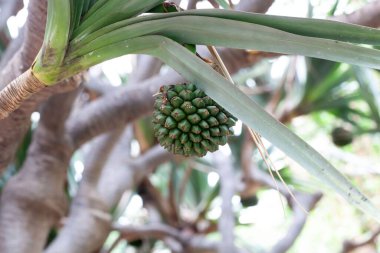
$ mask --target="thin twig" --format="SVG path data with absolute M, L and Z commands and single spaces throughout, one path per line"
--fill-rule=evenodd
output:
M 250 133 L 253 140 L 258 148 L 259 151 L 268 168 L 268 169 L 273 180 L 275 182 L 277 191 L 279 192 L 279 188 L 270 167 L 269 163 L 266 158 L 266 157 L 262 151 L 262 149 L 266 151 L 265 147 L 260 142 L 260 136 L 255 133 L 252 129 L 248 127 L 248 129 Z M 216 50 L 214 46 L 208 46 L 207 48 L 209 49 L 211 54 L 215 59 L 218 65 L 219 65 L 224 76 L 234 85 L 234 84 L 233 80 L 226 67 L 224 63 Z M 280 194 L 280 201 L 285 214 L 285 207 Z M 259 148 L 261 144 L 262 148 Z
M 214 46 L 207 46 L 208 50 L 209 50 L 211 55 L 213 56 L 216 61 L 216 62 L 219 66 L 220 67 L 223 74 L 233 85 L 234 83 L 234 82 L 229 72 L 224 63 L 219 54 Z
M 292 192 L 276 169 L 272 161 L 271 160 L 269 155 L 261 139 L 260 135 L 255 132 L 251 129 L 249 127 L 249 130 L 253 139 L 259 150 L 261 156 L 265 162 L 271 175 L 274 179 L 271 169 L 272 167 L 275 172 L 288 191 L 291 196 L 295 201 L 301 208 L 303 210 L 307 213 L 307 211 L 300 204 L 298 200 L 297 200 Z M 214 57 L 222 72 L 225 77 L 234 85 L 234 84 L 233 80 L 226 67 L 224 63 L 216 50 L 214 46 L 207 46 L 210 51 L 210 52 Z M 285 213 L 285 209 L 281 198 L 280 199 Z M 278 191 L 278 187 L 277 185 L 277 189 Z
M 307 214 L 308 214 L 308 210 L 307 212 L 306 210 L 297 199 L 279 173 L 278 170 L 276 170 L 272 160 L 269 157 L 269 155 L 266 149 L 264 147 L 263 151 L 265 156 L 268 157 L 269 166 L 267 163 L 270 173 L 272 174 L 271 170 L 273 169 L 280 180 L 286 189 L 297 205 Z M 257 133 L 253 133 L 256 135 L 256 139 L 259 144 L 260 142 L 260 146 L 263 147 L 264 145 L 260 137 Z
M 274 183 L 275 183 L 276 189 L 279 195 L 279 197 L 282 207 L 284 213 L 285 215 L 285 206 L 282 199 L 277 181 L 274 176 L 271 167 L 271 162 L 270 157 L 268 160 L 266 154 L 266 150 L 263 144 L 260 142 L 261 140 L 257 133 L 253 131 L 251 130 L 253 129 L 248 128 L 248 130 L 253 140 L 256 145 L 258 150 L 266 165 L 268 169 L 270 175 Z
M 373 232 L 370 236 L 362 241 L 359 241 L 345 240 L 343 244 L 343 248 L 341 252 L 342 253 L 348 253 L 358 248 L 375 242 L 377 238 L 380 234 L 380 228 L 379 228 Z

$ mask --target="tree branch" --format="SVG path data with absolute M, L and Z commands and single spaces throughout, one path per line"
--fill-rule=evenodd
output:
M 350 14 L 345 14 L 338 16 L 333 17 L 330 19 L 338 21 L 355 24 L 372 27 L 376 28 L 380 26 L 380 0 L 376 0 L 367 4 L 361 8 L 355 11 Z
M 77 77 L 76 81 L 66 80 L 50 88 L 45 89 L 24 102 L 22 106 L 7 118 L 0 121 L 0 172 L 1 174 L 13 158 L 16 151 L 23 137 L 30 126 L 30 114 L 35 111 L 40 104 L 53 94 L 70 90 L 77 86 L 80 81 Z M 46 0 L 30 0 L 28 12 L 29 14 L 25 29 L 25 38 L 21 48 L 14 56 L 6 66 L 0 73 L 0 89 L 4 88 L 4 86 L 17 77 L 29 68 L 38 52 L 41 45 L 44 34 L 44 30 L 46 19 Z
M 365 238 L 361 240 L 345 240 L 343 244 L 343 248 L 341 252 L 342 253 L 348 253 L 353 251 L 358 248 L 371 244 L 375 244 L 375 242 L 377 238 L 380 234 L 380 228 L 378 228 L 371 234 Z
M 110 231 L 110 220 L 105 219 L 113 206 L 116 205 L 126 190 L 131 189 L 140 182 L 143 177 L 148 174 L 160 163 L 167 160 L 172 156 L 160 147 L 156 147 L 148 151 L 143 155 L 135 159 L 129 158 L 126 152 L 126 143 L 129 147 L 130 132 L 125 131 L 121 140 L 115 147 L 103 170 L 96 191 L 98 194 L 89 199 L 85 200 L 89 202 L 84 206 L 77 206 L 83 210 L 71 214 L 68 220 L 75 221 L 70 223 L 70 229 L 71 233 L 61 233 L 45 252 L 48 253 L 61 253 L 72 252 L 89 253 L 99 249 L 103 243 Z M 90 223 L 87 218 L 84 223 L 79 218 L 87 215 L 93 217 Z M 78 233 L 86 236 L 86 240 L 80 237 L 78 238 Z M 103 204 L 96 206 L 92 205 L 95 201 Z M 90 205 L 91 209 L 85 207 Z M 90 232 L 91 237 L 88 236 Z
M 274 0 L 241 0 L 239 4 L 237 5 L 235 9 L 239 11 L 254 12 L 259 13 L 263 13 L 267 12 L 271 5 L 273 4 Z
M 124 239 L 128 241 L 132 241 L 140 239 L 163 239 L 169 236 L 179 241 L 183 240 L 178 230 L 170 226 L 162 224 L 151 224 L 143 226 L 122 226 L 115 224 L 112 229 L 119 231 Z
M 21 48 L 0 73 L 0 91 L 10 82 L 28 69 L 37 54 L 42 42 L 42 41 L 46 19 L 46 0 L 31 0 L 29 6 L 28 12 L 30 13 L 26 24 L 24 45 Z M 3 150 L 0 154 L 0 173 L 6 167 L 12 158 L 19 143 L 29 127 L 31 108 L 25 106 L 19 109 L 17 113 L 13 113 L 11 117 L 6 120 L 0 120 L 0 150 Z M 28 35 L 32 37 L 27 39 Z M 31 42 L 33 38 L 35 41 Z M 26 103 L 30 106 L 32 104 Z
M 159 224 L 149 224 L 142 226 L 130 226 L 114 225 L 113 229 L 121 233 L 122 237 L 127 240 L 130 241 L 141 239 L 156 239 L 163 240 L 167 243 L 169 238 L 175 240 L 180 243 L 183 247 L 183 252 L 190 253 L 217 253 L 220 247 L 218 243 L 207 239 L 203 236 L 194 235 L 190 235 L 183 231 L 179 230 L 167 225 L 157 223 Z M 236 251 L 240 253 L 246 253 L 242 250 Z M 171 247 L 170 243 L 168 246 Z
M 3 191 L 0 202 L 0 252 L 8 253 L 19 253 L 23 252 L 34 253 L 40 253 L 44 247 L 49 231 L 65 212 L 66 208 L 66 198 L 64 192 L 64 183 L 66 179 L 66 166 L 71 156 L 71 152 L 72 148 L 64 133 L 64 122 L 70 112 L 72 103 L 77 94 L 76 90 L 68 93 L 57 95 L 51 98 L 44 106 L 41 113 L 41 119 L 38 127 L 33 136 L 33 140 L 29 150 L 27 158 L 19 174 L 9 180 Z M 73 82 L 77 81 L 73 78 Z
M 189 0 L 188 2 L 187 9 L 190 10 L 191 9 L 195 9 L 197 4 L 199 1 L 200 0 Z
M 161 68 L 163 64 L 161 61 L 156 58 L 146 55 L 139 55 L 137 58 L 137 63 L 132 72 L 128 81 L 128 84 L 136 85 L 147 79 L 148 79 L 158 74 L 159 74 Z
M 70 215 L 65 219 L 64 226 L 57 237 L 48 248 L 46 252 L 56 252 L 57 249 L 62 250 L 69 249 L 75 245 L 81 244 L 90 247 L 93 241 L 97 241 L 103 239 L 99 235 L 98 230 L 106 230 L 110 229 L 111 219 L 108 208 L 99 196 L 96 187 L 103 168 L 115 144 L 122 133 L 122 129 L 118 129 L 112 132 L 102 135 L 90 142 L 91 148 L 85 159 L 85 168 L 82 180 L 78 191 L 70 208 Z M 72 238 L 72 240 L 65 240 L 61 238 Z M 96 229 L 92 228 L 96 225 Z M 75 252 L 69 250 L 68 252 Z
M 19 10 L 23 8 L 23 1 L 21 0 L 15 0 L 11 1 L 1 1 L 0 4 L 0 26 L 0 30 L 3 30 L 7 25 L 7 21 L 9 17 L 16 15 Z
M 290 195 L 286 188 L 280 183 L 282 182 L 277 182 L 278 188 L 280 193 L 286 197 L 290 206 L 293 210 L 293 220 L 285 237 L 277 242 L 269 252 L 272 253 L 285 253 L 294 243 L 300 234 L 307 220 L 308 214 L 298 205 L 301 204 L 307 211 L 311 211 L 314 208 L 316 204 L 322 197 L 322 193 L 319 192 L 311 194 L 294 191 L 295 196 L 300 203 L 296 203 L 294 199 Z M 272 178 L 267 174 L 256 167 L 252 165 L 251 170 L 251 176 L 250 180 L 252 180 L 257 184 L 269 187 L 273 189 L 277 189 L 276 185 Z
M 233 165 L 231 160 L 228 156 L 224 155 L 219 152 L 213 156 L 214 160 L 215 167 L 219 173 L 221 184 L 221 188 L 220 195 L 222 199 L 222 203 L 221 208 L 223 211 L 220 218 L 218 223 L 219 231 L 221 235 L 221 240 L 219 250 L 220 253 L 231 253 L 236 252 L 236 248 L 234 243 L 235 235 L 234 237 L 235 220 L 235 216 L 233 211 L 232 202 L 232 198 L 235 192 L 235 184 L 236 180 L 232 180 L 236 177 L 235 176 Z
M 301 233 L 303 228 L 306 223 L 308 214 L 302 209 L 292 200 L 293 212 L 293 220 L 289 227 L 289 228 L 285 236 L 276 243 L 268 253 L 284 253 L 288 251 L 294 244 L 297 239 Z M 320 199 L 321 199 L 322 195 L 321 193 L 317 193 L 311 194 L 296 192 L 295 196 L 301 205 L 308 211 L 312 210 Z
M 139 87 L 128 86 L 117 90 L 98 99 L 86 106 L 76 114 L 68 120 L 68 133 L 75 142 L 75 146 L 78 147 L 85 142 L 98 135 L 104 132 L 109 131 L 113 128 L 124 125 L 152 112 L 154 100 L 153 96 L 162 84 L 174 84 L 180 82 L 181 78 L 177 75 L 157 76 L 141 83 L 140 83 Z

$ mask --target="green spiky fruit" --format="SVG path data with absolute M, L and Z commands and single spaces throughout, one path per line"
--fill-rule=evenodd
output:
M 208 151 L 213 152 L 217 150 L 220 145 L 225 145 L 227 141 L 227 137 L 233 134 L 232 128 L 235 124 L 236 118 L 234 117 L 193 84 L 179 84 L 177 85 L 165 86 L 161 87 L 160 92 L 157 94 L 155 102 L 155 110 L 153 114 L 153 120 L 155 135 L 162 146 L 173 153 L 188 156 L 204 156 Z

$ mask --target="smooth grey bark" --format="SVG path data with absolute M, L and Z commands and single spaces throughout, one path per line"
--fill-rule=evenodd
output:
M 5 253 L 19 253 L 23 252 L 36 253 L 41 252 L 45 245 L 46 239 L 50 229 L 59 221 L 60 217 L 64 216 L 67 205 L 64 190 L 66 171 L 61 164 L 67 164 L 71 156 L 71 146 L 67 139 L 64 130 L 64 122 L 69 114 L 72 103 L 76 96 L 77 91 L 75 90 L 70 92 L 54 96 L 46 103 L 41 112 L 41 120 L 38 127 L 33 136 L 33 141 L 28 153 L 28 156 L 20 172 L 8 181 L 2 193 L 0 201 L 0 252 Z

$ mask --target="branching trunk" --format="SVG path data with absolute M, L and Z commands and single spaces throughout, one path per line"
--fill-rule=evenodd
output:
M 62 94 L 51 98 L 46 104 L 41 113 L 42 117 L 39 126 L 34 135 L 33 142 L 24 165 L 20 173 L 11 179 L 7 184 L 2 193 L 0 204 L 0 252 L 8 253 L 6 252 L 19 253 L 24 252 L 37 253 L 41 252 L 45 245 L 47 236 L 50 230 L 59 220 L 65 213 L 66 207 L 66 198 L 63 190 L 66 177 L 66 166 L 71 156 L 71 145 L 67 141 L 64 131 L 64 122 L 68 115 L 73 101 L 77 93 L 76 90 L 68 93 Z
M 17 52 L 9 61 L 5 68 L 0 70 L 0 90 L 4 89 L 7 84 L 29 69 L 42 44 L 46 19 L 46 0 L 30 0 L 28 12 L 33 14 L 28 16 L 28 18 L 25 29 L 24 41 L 21 48 Z M 46 100 L 49 95 L 51 95 L 51 91 L 47 92 L 49 93 L 39 94 L 26 101 L 18 110 L 13 113 L 6 119 L 0 120 L 0 172 L 3 171 L 13 157 L 19 144 L 29 127 L 30 123 L 30 115 L 42 101 Z

